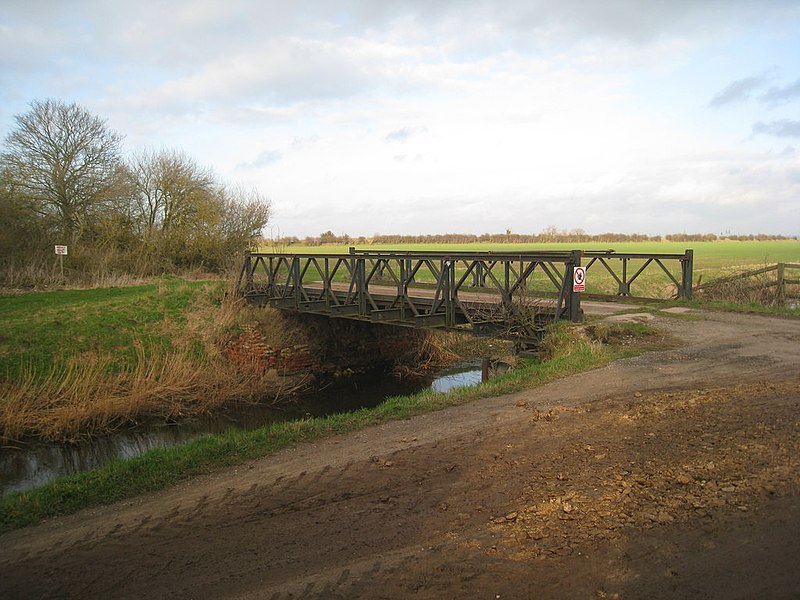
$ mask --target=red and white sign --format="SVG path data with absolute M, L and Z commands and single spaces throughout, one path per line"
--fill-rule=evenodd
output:
M 574 267 L 573 280 L 573 292 L 584 292 L 586 285 L 586 273 L 584 267 L 576 266 L 578 267 Z
M 55 245 L 55 254 L 57 255 L 61 255 L 65 256 L 68 254 L 68 250 L 66 245 Z

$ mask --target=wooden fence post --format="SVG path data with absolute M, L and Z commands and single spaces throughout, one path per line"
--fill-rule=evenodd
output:
M 680 299 L 691 300 L 693 295 L 693 249 L 686 249 L 684 258 L 681 261 L 681 266 L 682 276 L 681 287 L 678 291 L 678 298 Z
M 777 290 L 776 303 L 781 306 L 785 304 L 785 263 L 777 263 Z

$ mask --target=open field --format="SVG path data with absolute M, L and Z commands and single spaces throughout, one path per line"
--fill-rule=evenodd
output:
M 379 251 L 385 250 L 432 251 L 436 252 L 457 251 L 492 251 L 505 252 L 543 250 L 606 250 L 611 249 L 620 253 L 682 253 L 687 249 L 694 249 L 695 270 L 700 273 L 707 271 L 711 273 L 721 269 L 740 266 L 769 264 L 779 262 L 800 262 L 800 240 L 774 240 L 770 241 L 661 242 L 584 243 L 580 244 L 566 243 L 536 244 L 418 244 L 357 246 L 359 250 Z M 259 249 L 264 252 L 281 251 L 292 253 L 348 253 L 349 246 L 297 246 L 293 245 L 276 250 L 266 246 Z

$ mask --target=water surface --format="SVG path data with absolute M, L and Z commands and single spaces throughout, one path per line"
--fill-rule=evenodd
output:
M 0 448 L 0 495 L 26 490 L 46 483 L 60 476 L 72 474 L 102 466 L 116 458 L 132 458 L 152 449 L 185 443 L 207 433 L 219 433 L 232 429 L 251 430 L 269 423 L 314 416 L 322 416 L 376 406 L 389 396 L 411 394 L 428 388 L 443 392 L 461 386 L 480 384 L 481 372 L 475 365 L 460 365 L 424 379 L 402 380 L 381 374 L 363 375 L 333 384 L 280 406 L 244 405 L 176 424 L 154 423 L 146 426 L 118 431 L 106 436 L 77 444 L 37 443 L 21 449 Z

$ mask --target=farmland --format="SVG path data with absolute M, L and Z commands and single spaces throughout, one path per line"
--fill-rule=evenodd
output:
M 779 262 L 800 261 L 800 240 L 772 240 L 766 241 L 659 242 L 581 243 L 515 244 L 418 244 L 357 246 L 361 250 L 379 251 L 385 250 L 429 251 L 442 252 L 452 251 L 501 252 L 510 252 L 540 250 L 607 250 L 612 249 L 619 253 L 682 253 L 687 249 L 693 249 L 695 256 L 695 272 L 710 276 L 722 270 L 745 266 L 769 264 Z M 263 252 L 316 253 L 347 253 L 349 248 L 345 245 L 337 246 L 301 246 L 295 245 L 277 248 L 264 245 L 258 249 Z

